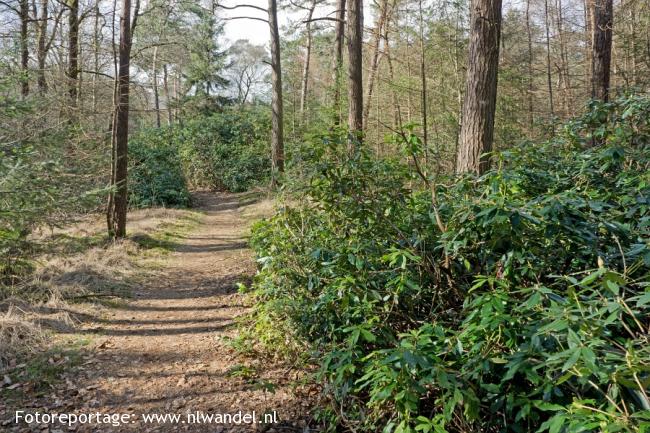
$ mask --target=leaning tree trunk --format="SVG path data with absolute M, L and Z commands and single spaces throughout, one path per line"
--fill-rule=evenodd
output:
M 110 218 L 109 235 L 117 239 L 126 237 L 126 222 L 128 198 L 127 177 L 129 102 L 130 63 L 131 40 L 131 0 L 123 0 L 122 5 L 123 14 L 120 24 L 119 64 L 117 96 L 117 103 L 115 109 L 113 135 L 113 142 L 115 151 L 114 180 L 115 191 L 113 201 L 113 208 L 108 211 L 112 213 Z
M 272 130 L 271 139 L 272 185 L 277 185 L 278 181 L 278 174 L 284 172 L 284 153 L 283 130 L 283 112 L 282 89 L 281 63 L 280 52 L 280 41 L 277 17 L 277 0 L 269 0 L 268 5 L 268 10 L 271 44 L 272 91 Z
M 20 16 L 20 39 L 21 61 L 21 68 L 23 76 L 21 78 L 21 94 L 23 98 L 29 96 L 29 47 L 28 34 L 29 12 L 29 5 L 28 0 L 20 0 L 20 8 L 19 12 Z
M 335 43 L 333 73 L 334 96 L 333 100 L 334 122 L 335 125 L 340 125 L 341 121 L 341 111 L 340 102 L 341 94 L 340 90 L 341 84 L 341 77 L 343 65 L 343 50 L 345 26 L 345 22 L 346 0 L 338 0 L 337 4 L 335 34 Z
M 501 20 L 501 0 L 473 0 L 470 24 L 469 59 L 467 73 L 465 100 L 463 106 L 461 132 L 456 167 L 459 173 L 467 172 L 482 173 L 489 167 L 489 158 L 482 155 L 491 151 L 493 139 L 496 99 Z
M 348 95 L 349 102 L 348 123 L 352 139 L 351 144 L 362 139 L 363 127 L 363 91 L 362 68 L 363 10 L 363 4 L 362 0 L 349 0 L 348 5 L 348 54 L 349 58 L 348 73 L 348 80 L 349 84 Z
M 592 98 L 607 102 L 609 98 L 610 78 L 610 69 L 612 53 L 612 36 L 613 14 L 613 7 L 612 0 L 594 0 L 594 11 L 592 57 Z

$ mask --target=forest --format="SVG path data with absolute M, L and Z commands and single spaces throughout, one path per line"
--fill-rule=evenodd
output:
M 0 0 L 0 432 L 369 432 L 396 433 L 544 432 L 553 433 L 606 432 L 650 433 L 650 1 L 639 0 L 266 0 Z

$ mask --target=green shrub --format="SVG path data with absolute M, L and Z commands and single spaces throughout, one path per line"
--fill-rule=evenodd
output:
M 568 124 L 564 134 L 552 142 L 517 146 L 497 156 L 496 169 L 479 178 L 426 179 L 435 189 L 419 187 L 412 168 L 395 161 L 375 160 L 362 149 L 350 158 L 345 137 L 327 137 L 313 152 L 311 178 L 274 217 L 255 226 L 252 242 L 262 266 L 254 284 L 259 322 L 255 330 L 269 340 L 265 323 L 284 321 L 300 342 L 306 343 L 321 366 L 319 376 L 333 403 L 320 415 L 333 426 L 340 422 L 357 431 L 428 432 L 508 431 L 517 432 L 650 431 L 650 288 L 650 155 L 647 98 L 631 98 L 594 106 L 584 117 Z M 420 139 L 407 132 L 401 140 L 414 165 L 419 159 Z M 592 135 L 606 144 L 590 148 Z
M 270 172 L 268 133 L 270 129 L 268 114 L 260 109 L 253 108 L 245 110 L 231 109 L 205 117 L 201 117 L 185 123 L 176 133 L 174 140 L 178 147 L 181 160 L 189 183 L 196 187 L 205 187 L 236 192 L 244 191 L 256 185 L 262 184 L 268 179 Z
M 170 128 L 144 131 L 132 138 L 129 143 L 129 205 L 135 207 L 168 206 L 185 207 L 190 205 L 190 198 L 177 150 L 172 143 L 174 131 Z
M 270 172 L 267 141 L 268 129 L 268 116 L 260 109 L 252 108 L 247 110 L 236 111 L 231 109 L 194 119 L 188 122 L 160 129 L 153 129 L 142 131 L 130 140 L 130 178 L 129 182 L 130 204 L 136 207 L 161 206 L 188 206 L 190 198 L 187 187 L 207 188 L 237 192 L 245 191 L 266 181 Z

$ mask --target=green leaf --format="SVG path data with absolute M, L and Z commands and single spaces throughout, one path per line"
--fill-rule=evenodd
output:
M 563 372 L 568 370 L 574 366 L 580 357 L 581 353 L 581 351 L 579 350 L 575 350 L 571 356 L 565 363 L 562 368 Z

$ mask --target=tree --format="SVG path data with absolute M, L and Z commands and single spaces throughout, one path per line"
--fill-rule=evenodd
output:
M 223 88 L 228 84 L 228 80 L 222 76 L 227 54 L 225 50 L 221 50 L 216 39 L 223 34 L 223 25 L 217 22 L 214 15 L 215 11 L 211 8 L 206 9 L 196 3 L 189 6 L 189 12 L 198 20 L 188 31 L 189 35 L 187 48 L 190 54 L 190 61 L 187 67 L 186 74 L 187 86 L 194 96 L 207 99 L 208 104 L 215 102 L 216 91 Z
M 349 101 L 348 120 L 348 126 L 352 135 L 356 139 L 360 140 L 363 132 L 363 91 L 362 68 L 363 12 L 363 4 L 362 0 L 348 0 L 348 20 L 347 24 L 348 34 L 348 55 L 349 59 L 348 72 L 348 97 Z
M 613 0 L 596 0 L 593 2 L 594 8 L 593 14 L 594 20 L 593 24 L 592 53 L 592 98 L 607 102 L 609 98 L 610 78 L 610 69 L 612 54 Z
M 379 65 L 381 58 L 381 52 L 380 47 L 384 32 L 388 32 L 388 21 L 390 21 L 390 14 L 392 11 L 392 5 L 389 6 L 389 0 L 382 0 L 379 6 L 378 17 L 374 32 L 373 51 L 368 77 L 367 90 L 365 102 L 365 106 L 363 112 L 363 125 L 367 127 L 371 101 L 374 88 L 374 83 L 378 70 Z
M 335 29 L 335 37 L 333 61 L 333 80 L 334 92 L 333 101 L 334 121 L 335 125 L 339 125 L 341 122 L 341 111 L 340 102 L 341 92 L 340 88 L 341 84 L 341 79 L 343 64 L 343 49 L 345 25 L 346 0 L 337 0 L 336 20 Z
M 37 82 L 40 95 L 43 94 L 48 90 L 45 72 L 46 68 L 46 62 L 47 56 L 56 35 L 56 30 L 64 8 L 61 8 L 59 13 L 55 16 L 55 20 L 51 34 L 48 35 L 49 9 L 49 0 L 41 0 L 39 5 L 40 11 L 38 18 L 36 21 L 37 31 L 37 49 L 36 53 L 37 59 Z
M 251 95 L 256 91 L 256 87 L 265 80 L 267 73 L 267 68 L 264 62 L 268 62 L 268 54 L 266 50 L 263 46 L 251 44 L 248 40 L 238 40 L 228 49 L 230 60 L 228 71 L 228 76 L 231 83 L 234 84 L 236 94 L 235 99 L 238 104 L 245 104 Z
M 551 61 L 551 47 L 550 28 L 548 0 L 544 0 L 545 33 L 546 37 L 546 70 L 548 94 L 549 99 L 550 121 L 553 133 L 555 130 L 554 126 L 555 124 L 555 116 L 554 97 L 552 84 Z
M 469 59 L 467 73 L 466 89 L 462 115 L 462 122 L 456 168 L 457 172 L 462 173 L 467 172 L 482 173 L 489 167 L 489 159 L 483 155 L 490 152 L 492 148 L 496 99 L 501 22 L 501 0 L 473 0 L 470 21 Z
M 79 68 L 78 64 L 79 50 L 79 0 L 69 0 L 68 7 L 69 11 L 68 20 L 68 69 L 67 73 L 68 77 L 68 89 L 70 108 L 71 112 L 74 111 L 77 104 L 78 74 Z
M 110 194 L 107 212 L 108 231 L 110 236 L 115 239 L 124 238 L 126 234 L 126 225 L 128 198 L 127 180 L 128 170 L 128 147 L 129 113 L 130 60 L 132 44 L 132 37 L 137 21 L 140 0 L 136 0 L 135 10 L 133 22 L 131 22 L 131 0 L 122 0 L 122 15 L 120 23 L 119 65 L 117 81 L 117 102 L 115 106 L 115 111 L 113 124 L 112 145 L 114 152 L 113 173 L 112 177 L 113 181 L 112 185 L 115 189 L 114 194 Z
M 305 57 L 303 65 L 303 70 L 301 84 L 301 90 L 300 109 L 301 121 L 304 121 L 308 93 L 309 73 L 313 40 L 312 29 L 312 20 L 314 11 L 318 3 L 317 0 L 311 0 L 311 4 L 307 9 L 308 13 L 306 23 L 306 36 Z
M 271 103 L 272 117 L 271 145 L 272 157 L 272 184 L 276 185 L 278 182 L 278 174 L 284 172 L 284 152 L 283 119 L 282 80 L 280 49 L 280 40 L 277 15 L 277 4 L 276 0 L 268 0 L 268 22 L 270 30 L 271 62 L 272 99 Z
M 20 9 L 19 13 L 20 19 L 20 41 L 21 63 L 21 68 L 23 76 L 21 78 L 21 94 L 23 98 L 27 97 L 30 91 L 29 84 L 29 42 L 28 37 L 29 9 L 28 0 L 20 0 Z

